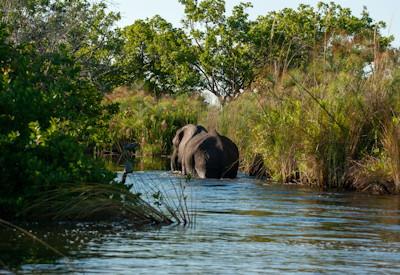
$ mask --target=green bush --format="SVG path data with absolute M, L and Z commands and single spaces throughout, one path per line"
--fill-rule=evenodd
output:
M 105 169 L 104 165 L 101 161 L 93 159 L 87 152 L 91 148 L 106 141 L 108 121 L 112 114 L 112 108 L 103 106 L 101 102 L 103 96 L 88 79 L 82 77 L 80 73 L 80 67 L 73 62 L 74 58 L 61 46 L 52 53 L 41 53 L 33 44 L 13 45 L 8 38 L 8 33 L 5 27 L 0 27 L 0 142 L 0 170 L 2 176 L 0 182 L 0 217 L 16 217 L 14 215 L 30 203 L 25 199 L 32 195 L 55 188 L 61 183 L 79 184 L 83 182 L 91 182 L 108 183 L 113 180 L 114 174 Z

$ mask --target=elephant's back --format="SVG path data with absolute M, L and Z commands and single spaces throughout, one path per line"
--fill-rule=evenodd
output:
M 237 146 L 232 140 L 227 137 L 223 136 L 221 136 L 223 147 L 224 147 L 223 150 L 227 152 L 230 156 L 234 158 L 238 158 L 239 156 L 239 151 Z

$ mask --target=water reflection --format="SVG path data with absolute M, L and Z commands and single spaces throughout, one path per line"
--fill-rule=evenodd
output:
M 294 186 L 262 185 L 253 179 L 243 176 L 235 180 L 194 180 L 189 183 L 187 189 L 192 199 L 190 207 L 196 211 L 196 224 L 191 227 L 173 226 L 158 228 L 147 228 L 138 230 L 119 224 L 101 227 L 87 224 L 82 228 L 60 228 L 33 229 L 49 242 L 67 254 L 70 260 L 53 258 L 46 265 L 43 257 L 34 261 L 24 259 L 20 268 L 23 272 L 54 273 L 77 272 L 153 274 L 157 272 L 174 274 L 179 273 L 241 274 L 273 272 L 336 273 L 394 273 L 400 269 L 399 257 L 400 249 L 400 210 L 399 197 L 391 196 L 375 196 L 351 193 L 322 192 Z M 163 185 L 164 191 L 172 192 L 169 184 L 173 181 L 183 180 L 163 171 L 135 172 L 127 179 L 131 181 Z M 1 260 L 7 248 L 2 240 Z M 15 256 L 18 251 L 17 247 L 13 252 Z M 52 237 L 44 237 L 49 232 Z M 7 239 L 3 232 L 0 236 Z

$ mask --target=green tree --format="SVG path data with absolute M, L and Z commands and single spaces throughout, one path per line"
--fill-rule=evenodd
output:
M 309 64 L 313 57 L 321 56 L 325 59 L 333 57 L 333 52 L 337 53 L 341 51 L 344 56 L 357 52 L 362 57 L 361 62 L 372 62 L 374 50 L 381 51 L 387 48 L 390 44 L 392 37 L 381 36 L 382 29 L 386 26 L 383 22 L 374 22 L 365 8 L 360 18 L 353 15 L 350 10 L 332 2 L 328 3 L 319 2 L 316 8 L 306 5 L 300 5 L 297 10 L 289 8 L 278 11 L 274 11 L 258 18 L 250 31 L 258 58 L 257 63 L 259 67 L 270 66 L 278 76 L 289 68 L 301 67 Z
M 195 61 L 192 47 L 188 38 L 182 30 L 174 27 L 159 16 L 146 20 L 138 20 L 133 24 L 125 28 L 122 35 L 125 39 L 124 53 L 119 60 L 119 66 L 124 68 L 125 83 L 130 83 L 134 82 L 138 79 L 144 81 L 145 86 L 151 90 L 157 95 L 164 93 L 176 93 L 187 92 L 196 89 L 199 83 L 198 76 L 192 65 Z
M 193 65 L 196 69 L 201 77 L 201 87 L 216 95 L 225 98 L 232 97 L 251 84 L 254 76 L 254 47 L 251 47 L 252 43 L 249 31 L 251 27 L 252 23 L 249 19 L 245 9 L 251 7 L 251 3 L 242 3 L 234 7 L 231 15 L 226 17 L 225 10 L 225 2 L 222 0 L 206 0 L 199 2 L 192 0 L 179 0 L 185 7 L 185 17 L 183 21 L 188 37 L 194 42 L 193 46 L 196 57 L 196 61 Z
M 253 49 L 251 45 L 251 40 L 248 35 L 251 23 L 245 10 L 250 4 L 241 4 L 235 7 L 231 16 L 225 17 L 225 2 L 208 0 L 198 4 L 194 1 L 180 1 L 185 7 L 184 28 L 175 28 L 159 16 L 144 20 L 138 20 L 133 24 L 125 28 L 123 33 L 125 41 L 124 51 L 118 64 L 125 69 L 124 74 L 126 83 L 132 83 L 138 80 L 144 81 L 145 86 L 154 91 L 157 95 L 163 92 L 172 93 L 207 90 L 218 96 L 227 97 L 232 97 L 251 83 L 254 75 Z
M 10 33 L 9 40 L 15 45 L 22 45 L 28 43 L 35 44 L 35 49 L 43 54 L 57 52 L 60 46 L 73 57 L 75 63 L 79 63 L 81 70 L 81 74 L 92 82 L 98 90 L 106 92 L 118 85 L 120 81 L 118 77 L 120 68 L 116 66 L 114 60 L 121 50 L 122 42 L 119 30 L 115 28 L 116 21 L 120 19 L 120 14 L 107 11 L 107 7 L 104 1 L 93 2 L 86 0 L 1 0 L 0 5 L 1 22 L 7 25 Z

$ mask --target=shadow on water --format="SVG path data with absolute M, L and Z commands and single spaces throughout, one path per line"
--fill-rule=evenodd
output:
M 67 255 L 69 260 L 57 257 L 37 245 L 13 232 L 0 228 L 0 235 L 2 240 L 0 248 L 0 259 L 11 266 L 19 268 L 21 272 L 55 273 L 80 272 L 153 274 L 158 273 L 180 273 L 241 274 L 273 272 L 336 273 L 391 273 L 400 271 L 399 255 L 400 251 L 400 198 L 396 196 L 381 196 L 352 193 L 324 192 L 295 186 L 267 185 L 241 174 L 237 180 L 193 180 L 186 184 L 190 210 L 195 213 L 196 223 L 191 227 L 175 226 L 135 229 L 123 224 L 93 224 L 29 225 L 34 233 Z M 172 182 L 180 182 L 184 179 L 168 172 L 151 170 L 132 173 L 127 179 L 127 183 L 133 183 L 135 189 L 148 185 L 160 186 L 173 197 Z

